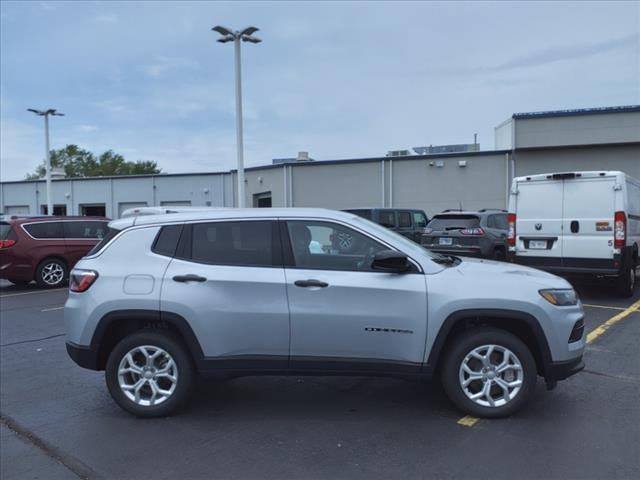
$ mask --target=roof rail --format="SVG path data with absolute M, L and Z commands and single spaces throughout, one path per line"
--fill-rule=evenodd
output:
M 482 212 L 495 211 L 501 212 L 508 213 L 508 210 L 504 209 L 496 208 L 485 208 L 478 210 L 478 212 Z
M 453 212 L 461 212 L 465 210 L 459 209 L 446 209 L 442 211 L 442 213 Z

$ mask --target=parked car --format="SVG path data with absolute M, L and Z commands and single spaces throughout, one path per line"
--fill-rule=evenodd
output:
M 515 178 L 512 184 L 509 210 L 510 246 L 515 262 L 571 277 L 612 279 L 621 295 L 629 298 L 634 292 L 640 240 L 640 182 L 619 171 L 596 171 L 543 174 Z
M 317 209 L 239 209 L 128 218 L 110 222 L 110 234 L 72 270 L 65 314 L 68 355 L 82 367 L 105 371 L 107 387 L 115 401 L 128 412 L 145 417 L 168 415 L 186 403 L 198 374 L 222 376 L 261 375 L 386 375 L 408 378 L 428 378 L 438 371 L 449 398 L 461 409 L 475 416 L 494 417 L 509 415 L 521 408 L 533 395 L 538 374 L 544 377 L 549 387 L 582 369 L 585 341 L 582 304 L 567 281 L 548 273 L 522 266 L 443 256 L 429 251 L 393 231 L 348 213 Z M 356 239 L 357 248 L 345 253 L 334 247 L 334 239 L 345 233 Z
M 94 247 L 107 232 L 108 219 L 102 218 L 74 217 L 70 216 L 61 217 L 47 216 L 40 217 L 17 216 L 0 216 L 0 277 L 18 285 L 27 284 L 34 280 L 40 288 L 53 288 L 61 286 L 67 281 L 69 272 L 76 262 Z
M 351 213 L 372 221 L 403 235 L 419 244 L 421 236 L 428 222 L 428 218 L 423 210 L 411 209 L 379 208 L 370 208 L 366 209 L 348 209 L 343 211 Z
M 489 258 L 497 260 L 505 260 L 508 249 L 507 237 L 508 231 L 507 210 L 491 209 L 482 209 L 477 211 L 464 211 L 446 210 L 442 213 L 433 216 L 421 238 L 421 244 L 426 248 L 442 253 Z

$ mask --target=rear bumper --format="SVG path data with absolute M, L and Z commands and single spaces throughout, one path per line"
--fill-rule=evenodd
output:
M 559 362 L 552 362 L 545 367 L 545 380 L 548 382 L 555 382 L 563 380 L 583 370 L 585 366 L 582 356 L 581 356 L 569 361 Z
M 620 275 L 626 269 L 628 264 L 624 255 L 617 255 L 613 258 L 609 259 L 569 258 L 549 257 L 521 256 L 516 253 L 510 257 L 512 261 L 519 264 L 536 268 L 554 273 L 563 274 L 609 275 L 614 276 Z
M 99 370 L 98 365 L 98 357 L 97 352 L 90 347 L 78 345 L 72 342 L 66 342 L 66 346 L 67 352 L 70 357 L 75 363 L 84 368 L 92 370 Z

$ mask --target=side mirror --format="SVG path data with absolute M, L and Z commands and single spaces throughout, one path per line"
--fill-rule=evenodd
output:
M 408 258 L 404 253 L 390 250 L 384 250 L 377 253 L 376 254 L 372 263 L 371 268 L 376 271 L 395 273 L 401 273 L 409 271 L 411 268 Z

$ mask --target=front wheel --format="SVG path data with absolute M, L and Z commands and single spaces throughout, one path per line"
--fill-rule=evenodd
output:
M 143 330 L 127 336 L 117 344 L 109 356 L 105 371 L 106 384 L 111 395 L 118 405 L 128 412 L 140 417 L 159 417 L 169 415 L 184 405 L 188 400 L 195 384 L 195 370 L 190 357 L 182 343 L 171 335 L 153 330 Z
M 452 402 L 459 408 L 467 413 L 477 417 L 494 418 L 509 416 L 523 407 L 531 398 L 534 392 L 536 381 L 536 366 L 535 361 L 529 349 L 520 339 L 506 331 L 492 328 L 479 328 L 464 332 L 453 341 L 445 356 L 442 372 L 442 380 L 445 391 Z

